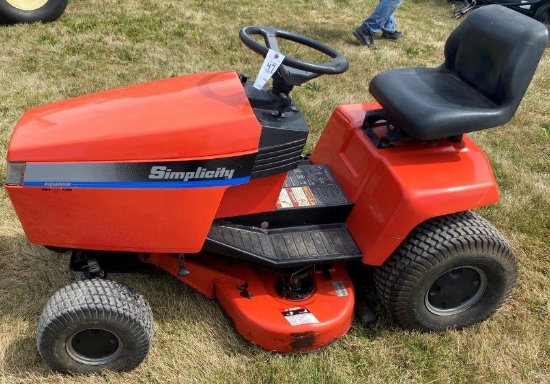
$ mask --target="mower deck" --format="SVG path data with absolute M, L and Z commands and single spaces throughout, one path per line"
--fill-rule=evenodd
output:
M 304 268 L 289 275 L 280 274 L 241 263 L 235 263 L 224 258 L 207 253 L 190 256 L 185 262 L 185 273 L 181 273 L 183 264 L 176 254 L 147 254 L 140 257 L 143 262 L 159 267 L 206 296 L 217 301 L 231 319 L 239 333 L 247 340 L 269 351 L 287 353 L 306 352 L 323 346 L 345 335 L 353 322 L 355 295 L 353 285 L 343 263 L 339 263 L 321 268 Z
M 310 283 L 313 290 L 307 295 L 307 283 L 302 287 L 305 297 L 299 301 L 282 297 L 281 277 L 269 272 L 254 268 L 240 266 L 235 273 L 245 279 L 247 284 L 246 292 L 227 281 L 215 282 L 215 291 L 216 299 L 233 321 L 240 334 L 249 341 L 269 351 L 287 353 L 304 352 L 316 349 L 332 342 L 346 334 L 352 324 L 355 298 L 352 283 L 343 265 L 339 264 L 333 268 L 313 273 Z

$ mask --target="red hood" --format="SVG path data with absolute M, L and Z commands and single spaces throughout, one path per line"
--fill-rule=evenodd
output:
M 143 161 L 165 159 L 192 159 L 222 157 L 257 151 L 261 128 L 250 106 L 238 76 L 233 72 L 216 72 L 171 78 L 95 93 L 50 104 L 27 111 L 16 126 L 12 135 L 8 152 L 8 162 L 79 162 L 102 161 Z

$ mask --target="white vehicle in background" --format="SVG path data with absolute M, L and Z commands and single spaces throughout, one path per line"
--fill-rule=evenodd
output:
M 68 0 L 0 0 L 0 23 L 7 24 L 41 22 L 50 22 L 59 18 L 63 13 L 68 3 Z

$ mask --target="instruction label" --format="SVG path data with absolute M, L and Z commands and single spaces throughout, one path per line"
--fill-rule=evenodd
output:
M 291 208 L 302 207 L 323 206 L 350 203 L 342 190 L 333 177 L 327 166 L 323 165 L 305 165 L 288 172 L 288 173 L 277 203 L 277 208 Z
M 290 325 L 295 326 L 307 324 L 314 324 L 319 323 L 318 319 L 306 308 L 292 308 L 282 312 L 282 314 L 285 318 L 290 324 Z

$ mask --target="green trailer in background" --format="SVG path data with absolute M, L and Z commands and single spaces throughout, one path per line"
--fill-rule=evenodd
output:
M 68 0 L 0 0 L 0 23 L 7 24 L 41 22 L 50 22 L 59 18 L 63 13 L 68 3 Z

